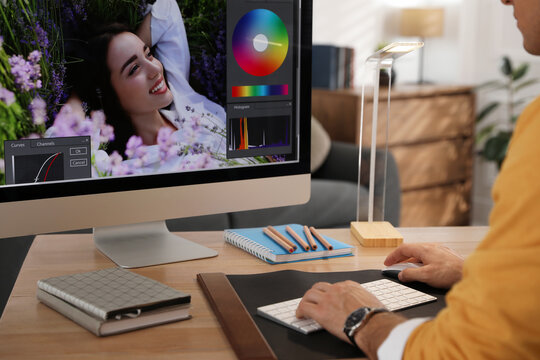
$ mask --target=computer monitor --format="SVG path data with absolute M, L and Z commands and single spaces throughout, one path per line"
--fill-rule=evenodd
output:
M 311 89 L 311 34 L 312 2 L 304 0 L 142 1 L 138 3 L 111 0 L 106 2 L 24 2 L 8 1 L 2 8 L 3 18 L 0 30 L 0 238 L 93 227 L 96 246 L 120 266 L 137 267 L 214 256 L 215 251 L 169 234 L 163 219 L 195 216 L 303 203 L 309 199 L 310 184 L 309 165 Z

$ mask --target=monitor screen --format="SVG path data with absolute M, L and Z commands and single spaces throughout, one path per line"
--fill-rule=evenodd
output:
M 0 203 L 2 210 L 0 237 L 96 226 L 107 226 L 281 205 L 306 201 L 309 194 L 309 141 L 311 51 L 311 2 L 296 0 L 263 1 L 247 0 L 178 1 L 174 0 L 97 2 L 78 0 L 59 2 L 40 1 L 26 2 L 7 0 L 0 10 L 5 20 L 0 25 Z

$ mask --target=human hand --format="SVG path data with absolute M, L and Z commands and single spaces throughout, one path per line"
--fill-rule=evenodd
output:
M 306 292 L 299 305 L 296 311 L 296 316 L 300 318 L 305 317 L 314 319 L 316 321 L 328 331 L 337 337 L 347 342 L 351 343 L 343 331 L 346 319 L 352 312 L 363 306 L 374 307 L 384 307 L 384 305 L 373 295 L 366 290 L 358 283 L 351 281 L 345 281 L 333 284 L 322 282 L 314 284 L 312 288 Z
M 444 246 L 437 244 L 423 243 L 421 244 L 403 244 L 388 255 L 384 262 L 385 266 L 389 266 L 403 261 L 416 262 L 421 262 L 424 266 L 417 268 L 411 268 L 401 271 L 398 276 L 401 282 L 420 281 L 426 283 L 431 286 L 441 288 L 449 288 L 461 279 L 464 259 L 454 251 Z

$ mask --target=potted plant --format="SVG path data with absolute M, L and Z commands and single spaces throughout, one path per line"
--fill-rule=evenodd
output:
M 520 64 L 518 67 L 514 67 L 512 61 L 508 56 L 504 56 L 500 67 L 500 71 L 504 78 L 487 82 L 479 86 L 476 90 L 495 91 L 499 91 L 504 92 L 504 100 L 496 100 L 491 102 L 484 106 L 478 114 L 476 120 L 477 125 L 482 124 L 492 115 L 497 108 L 503 107 L 506 113 L 503 117 L 504 121 L 493 122 L 482 127 L 478 132 L 476 136 L 476 142 L 480 149 L 478 154 L 486 160 L 496 162 L 499 170 L 505 157 L 510 139 L 513 133 L 514 127 L 523 105 L 532 98 L 520 94 L 526 88 L 538 82 L 538 78 L 526 79 L 529 68 L 529 64 L 525 63 Z

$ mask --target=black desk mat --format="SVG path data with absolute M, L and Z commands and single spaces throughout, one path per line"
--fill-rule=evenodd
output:
M 368 270 L 348 272 L 314 273 L 288 270 L 269 273 L 245 275 L 227 275 L 228 279 L 267 341 L 279 359 L 326 359 L 364 357 L 362 352 L 354 347 L 338 339 L 324 330 L 316 333 L 305 335 L 256 315 L 256 307 L 300 297 L 316 282 L 323 281 L 331 283 L 347 280 L 352 280 L 362 283 L 385 278 L 379 270 Z M 446 305 L 444 298 L 447 290 L 433 288 L 421 283 L 408 283 L 407 286 L 437 297 L 436 302 L 418 306 L 397 312 L 408 318 L 434 316 Z

